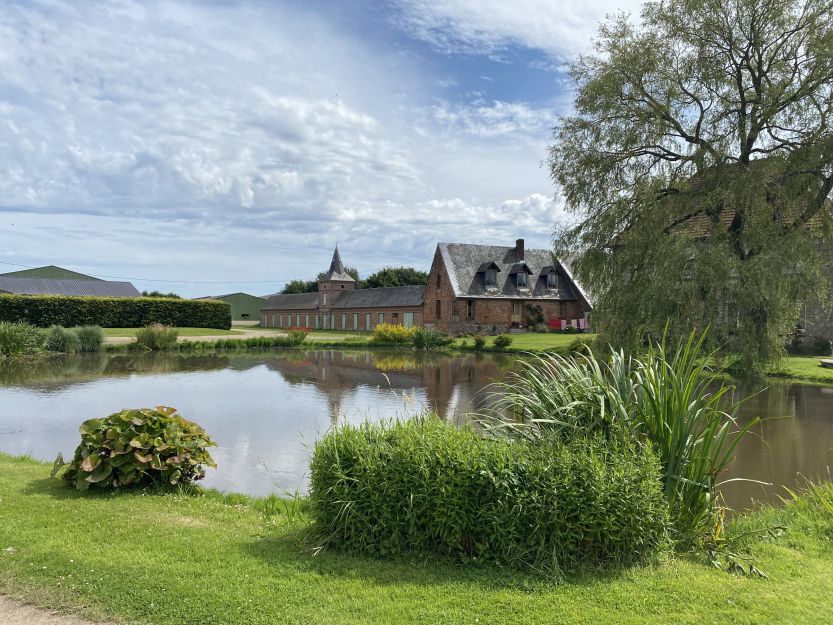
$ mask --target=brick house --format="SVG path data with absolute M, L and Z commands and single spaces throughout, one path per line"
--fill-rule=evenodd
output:
M 329 270 L 319 281 L 317 293 L 279 294 L 269 297 L 261 310 L 261 326 L 282 328 L 298 327 L 371 331 L 381 322 L 434 328 L 449 334 L 486 333 L 525 326 L 532 310 L 539 313 L 551 328 L 575 327 L 583 329 L 587 327 L 587 315 L 593 309 L 590 300 L 563 264 L 555 261 L 550 250 L 525 250 L 523 238 L 510 247 L 449 243 L 438 243 L 426 285 L 368 289 L 356 289 L 355 280 L 346 273 L 337 248 L 334 253 Z

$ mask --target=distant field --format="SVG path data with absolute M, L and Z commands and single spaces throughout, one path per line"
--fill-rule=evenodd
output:
M 177 329 L 179 336 L 213 336 L 236 335 L 243 334 L 243 330 L 227 330 L 207 328 L 196 328 L 186 327 Z M 104 333 L 106 337 L 134 337 L 138 328 L 104 328 Z

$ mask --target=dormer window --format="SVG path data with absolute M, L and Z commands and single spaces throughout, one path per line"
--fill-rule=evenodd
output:
M 527 284 L 527 277 L 526 273 L 522 272 L 518 272 L 516 275 L 516 285 L 519 287 L 525 287 Z
M 555 272 L 547 274 L 547 287 L 553 289 L 558 288 L 558 276 Z
M 483 283 L 486 288 L 497 286 L 497 272 L 501 270 L 499 266 L 493 261 L 487 261 L 480 264 L 476 273 L 483 275 Z
M 484 277 L 484 281 L 486 286 L 494 286 L 496 283 L 496 272 L 490 269 L 485 272 Z

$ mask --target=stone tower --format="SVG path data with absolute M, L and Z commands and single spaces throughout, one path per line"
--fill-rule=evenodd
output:
M 318 283 L 319 299 L 319 310 L 324 316 L 325 323 L 323 327 L 328 328 L 332 328 L 332 317 L 330 308 L 338 299 L 343 294 L 354 290 L 356 285 L 355 280 L 350 275 L 346 273 L 337 246 L 336 246 L 329 270 L 320 278 Z

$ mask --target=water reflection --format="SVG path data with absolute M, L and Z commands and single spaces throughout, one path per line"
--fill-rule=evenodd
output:
M 483 407 L 484 387 L 513 368 L 514 358 L 506 355 L 472 354 L 453 356 L 402 351 L 364 353 L 325 349 L 314 352 L 271 352 L 236 354 L 150 354 L 83 355 L 27 361 L 0 362 L 0 449 L 13 453 L 28 453 L 48 461 L 59 451 L 69 455 L 78 441 L 77 425 L 86 418 L 106 415 L 123 408 L 163 404 L 177 407 L 187 417 L 200 422 L 221 445 L 214 454 L 220 468 L 209 475 L 208 485 L 262 495 L 277 490 L 305 490 L 310 445 L 339 418 L 354 422 L 410 415 L 428 408 L 457 423 Z M 827 474 L 833 455 L 833 389 L 776 382 L 764 390 L 739 386 L 738 397 L 759 391 L 741 407 L 741 420 L 761 415 L 765 420 L 739 448 L 727 479 L 743 476 L 779 485 L 767 489 L 747 483 L 731 483 L 724 488 L 728 504 L 743 508 L 753 500 L 773 500 L 783 492 L 780 485 L 799 486 L 803 475 L 811 477 Z

